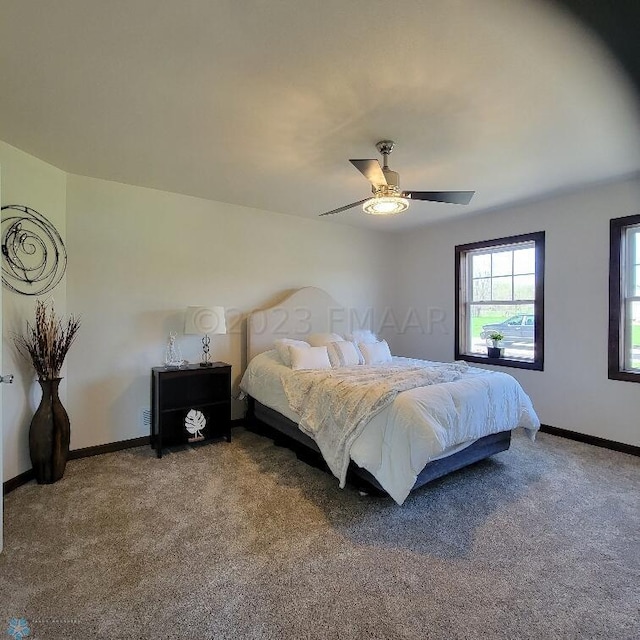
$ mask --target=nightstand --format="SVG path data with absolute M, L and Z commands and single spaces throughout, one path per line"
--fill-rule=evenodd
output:
M 231 442 L 231 365 L 221 362 L 216 362 L 211 366 L 187 365 L 179 368 L 159 367 L 152 368 L 151 383 L 151 425 L 150 442 L 157 454 L 157 458 L 162 458 L 162 447 L 189 444 L 197 444 L 219 438 L 224 437 L 227 442 Z

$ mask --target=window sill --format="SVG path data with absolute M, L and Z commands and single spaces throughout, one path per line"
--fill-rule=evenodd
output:
M 608 378 L 612 380 L 625 381 L 629 382 L 633 382 L 640 383 L 640 373 L 629 372 L 629 371 L 610 370 L 608 374 Z
M 543 361 L 538 361 L 520 360 L 506 357 L 496 358 L 490 358 L 486 356 L 456 353 L 456 360 L 462 360 L 468 362 L 480 364 L 485 364 L 524 369 L 543 371 Z

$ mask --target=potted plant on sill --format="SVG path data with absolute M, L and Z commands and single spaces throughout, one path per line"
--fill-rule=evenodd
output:
M 497 331 L 493 332 L 489 335 L 489 339 L 492 341 L 493 347 L 487 347 L 488 358 L 501 358 L 504 353 L 504 349 L 499 346 L 500 342 L 504 339 L 504 335 Z
M 39 300 L 36 302 L 35 321 L 33 327 L 28 321 L 26 333 L 14 335 L 14 342 L 19 352 L 31 362 L 38 376 L 38 381 L 42 389 L 42 398 L 31 422 L 29 433 L 29 451 L 35 478 L 39 484 L 51 484 L 62 478 L 68 457 L 70 437 L 70 424 L 68 415 L 59 398 L 58 390 L 61 379 L 60 374 L 64 361 L 80 327 L 80 320 L 71 315 L 65 325 L 56 315 L 52 301 L 48 312 L 48 304 Z

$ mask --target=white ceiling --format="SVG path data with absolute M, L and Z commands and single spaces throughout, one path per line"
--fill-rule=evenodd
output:
M 398 143 L 389 164 L 402 175 L 402 187 L 419 190 L 475 189 L 477 194 L 469 207 L 417 202 L 404 215 L 381 219 L 354 209 L 322 221 L 397 230 L 504 205 L 569 186 L 611 178 L 640 169 L 640 127 L 635 97 L 616 65 L 592 36 L 552 5 L 534 0 L 229 0 L 54 0 L 0 0 L 0 139 L 70 172 L 306 217 L 367 197 L 370 188 L 364 178 L 348 163 L 348 158 L 377 157 L 375 141 L 389 137 Z

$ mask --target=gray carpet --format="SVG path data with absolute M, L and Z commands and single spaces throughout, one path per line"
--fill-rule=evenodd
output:
M 274 446 L 271 440 L 237 429 L 232 443 L 216 443 L 194 449 L 176 449 L 158 461 L 146 447 L 70 462 L 63 480 L 52 486 L 25 485 L 5 497 L 5 552 L 0 559 L 0 638 L 10 617 L 26 617 L 34 639 L 57 638 L 316 638 L 355 639 L 472 638 L 539 639 L 568 638 L 640 639 L 640 459 L 540 433 L 535 445 L 517 435 L 510 450 L 420 489 L 401 508 L 386 498 L 362 496 L 356 489 L 339 490 L 334 478 L 297 460 L 290 451 Z

